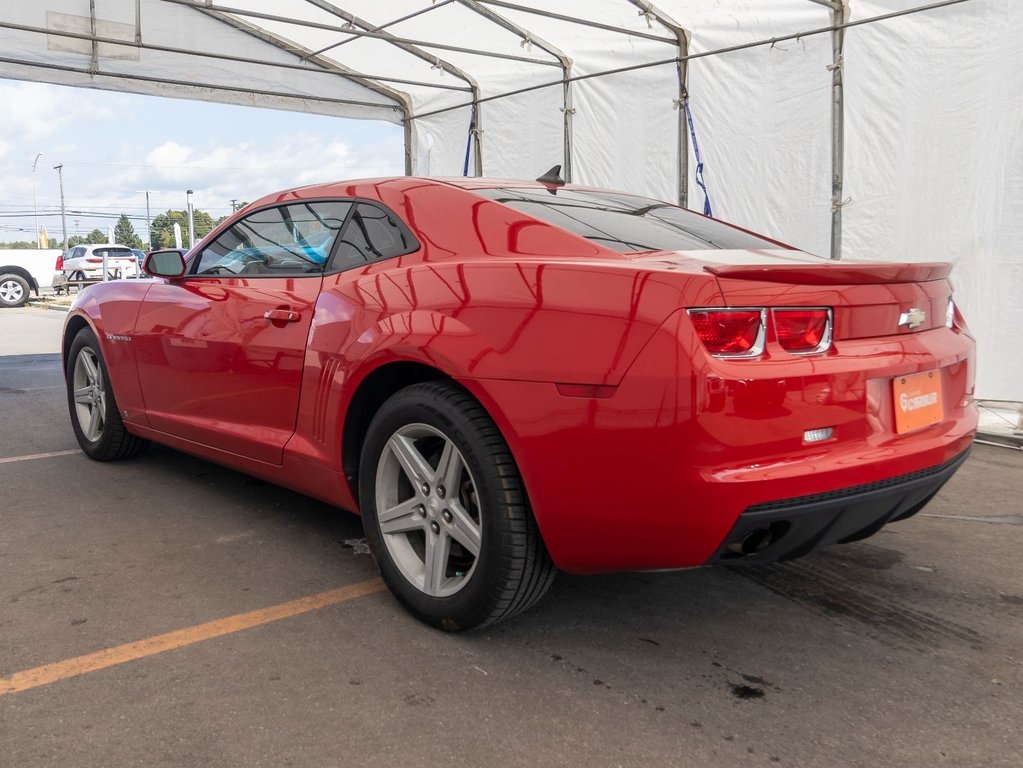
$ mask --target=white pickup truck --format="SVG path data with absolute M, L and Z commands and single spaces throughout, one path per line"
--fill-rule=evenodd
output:
M 0 253 L 0 307 L 19 307 L 27 302 L 32 291 L 38 296 L 41 288 L 51 288 L 57 258 L 62 252 L 58 249 L 2 249 Z

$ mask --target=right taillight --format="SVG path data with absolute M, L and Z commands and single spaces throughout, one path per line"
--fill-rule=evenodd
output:
M 57 257 L 55 265 L 55 271 L 59 271 L 63 270 L 63 266 L 64 258 L 63 253 Z
M 831 310 L 827 308 L 774 308 L 772 312 L 775 332 L 779 344 L 787 351 L 794 354 L 811 354 L 824 352 L 830 347 L 832 335 L 832 323 Z
M 718 357 L 752 357 L 763 353 L 765 338 L 765 310 L 758 308 L 742 309 L 689 309 L 688 313 L 698 337 L 711 354 Z

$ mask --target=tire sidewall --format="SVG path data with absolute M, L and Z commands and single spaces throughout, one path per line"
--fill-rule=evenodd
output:
M 469 420 L 437 398 L 431 401 L 404 390 L 385 403 L 371 422 L 362 451 L 359 476 L 360 502 L 366 536 L 384 580 L 395 596 L 420 620 L 449 631 L 475 626 L 484 620 L 495 593 L 500 591 L 499 574 L 503 534 L 507 524 L 504 498 L 507 494 L 502 488 L 492 454 L 481 443 Z M 391 557 L 379 528 L 376 505 L 376 483 L 377 469 L 389 439 L 402 426 L 421 422 L 440 431 L 457 447 L 475 483 L 480 500 L 481 547 L 474 571 L 467 584 L 454 595 L 441 598 L 428 596 L 408 581 Z

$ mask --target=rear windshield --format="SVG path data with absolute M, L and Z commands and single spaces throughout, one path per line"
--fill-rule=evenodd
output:
M 93 255 L 101 257 L 105 255 L 109 258 L 135 258 L 131 250 L 126 248 L 98 248 L 93 250 Z
M 631 195 L 600 191 L 586 191 L 562 189 L 553 194 L 545 188 L 492 188 L 472 190 L 476 194 L 502 203 L 522 212 L 620 252 L 668 250 L 737 249 L 776 249 L 784 246 L 695 213 L 666 203 Z

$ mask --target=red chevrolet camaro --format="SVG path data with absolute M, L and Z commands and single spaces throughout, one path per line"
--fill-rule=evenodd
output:
M 387 586 L 415 616 L 445 630 L 465 629 L 505 619 L 539 601 L 559 568 L 574 573 L 684 568 L 713 563 L 752 564 L 796 557 L 822 546 L 861 539 L 920 510 L 965 460 L 978 421 L 973 399 L 974 342 L 952 300 L 948 263 L 836 263 L 669 204 L 627 194 L 548 182 L 402 178 L 309 186 L 271 195 L 237 212 L 189 252 L 152 252 L 144 268 L 154 279 L 97 284 L 80 293 L 64 327 L 63 352 L 72 427 L 85 454 L 97 460 L 126 459 L 154 441 L 264 478 L 362 515 L 368 540 Z

